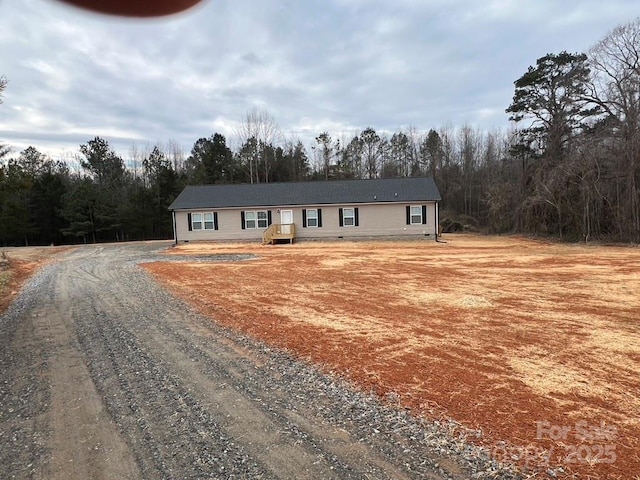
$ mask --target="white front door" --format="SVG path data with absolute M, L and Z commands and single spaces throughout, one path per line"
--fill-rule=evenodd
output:
M 282 234 L 289 234 L 291 231 L 290 224 L 294 224 L 293 217 L 293 210 L 281 210 L 280 215 L 281 222 L 282 226 Z

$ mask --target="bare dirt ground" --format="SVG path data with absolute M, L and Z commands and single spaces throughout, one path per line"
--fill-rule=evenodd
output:
M 18 292 L 26 280 L 40 266 L 51 260 L 57 255 L 73 247 L 39 247 L 0 247 L 0 314 L 6 309 L 13 298 Z
M 394 406 L 385 405 L 375 396 L 354 389 L 348 383 L 269 346 L 216 324 L 173 296 L 140 267 L 138 262 L 168 260 L 160 254 L 169 243 L 150 243 L 82 246 L 63 253 L 39 270 L 27 282 L 0 318 L 0 478 L 49 480 L 152 479 L 454 479 L 518 478 L 460 440 L 453 423 L 424 423 Z M 185 268 L 206 271 L 246 258 L 241 255 L 213 256 L 189 257 Z M 172 255 L 172 263 L 183 260 Z
M 592 479 L 640 479 L 640 247 L 563 245 L 517 238 L 450 235 L 446 244 L 427 242 L 366 242 L 302 243 L 291 246 L 265 247 L 253 244 L 186 244 L 172 249 L 171 253 L 196 255 L 255 254 L 260 258 L 237 263 L 186 262 L 150 263 L 145 267 L 173 291 L 218 322 L 323 365 L 324 371 L 335 371 L 384 397 L 429 418 L 454 418 L 499 461 L 516 462 L 527 472 L 545 472 L 551 467 L 561 467 L 552 472 Z

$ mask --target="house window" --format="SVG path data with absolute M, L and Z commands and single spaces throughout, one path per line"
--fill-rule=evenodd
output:
M 319 208 L 315 209 L 302 209 L 302 223 L 303 227 L 319 228 L 323 228 L 322 217 L 322 209 Z M 340 218 L 342 218 L 342 214 L 340 211 Z
M 245 228 L 248 229 L 255 229 L 257 224 L 256 223 L 256 212 L 254 211 L 246 211 L 244 217 L 245 215 Z
M 214 230 L 215 228 L 214 216 L 213 212 L 208 212 L 203 214 L 204 218 L 204 229 L 207 230 Z
M 355 227 L 359 226 L 359 219 L 358 210 L 360 210 L 357 207 L 353 208 L 338 208 L 339 214 L 339 227 L 350 226 L 355 226 Z
M 257 215 L 258 228 L 262 228 L 263 229 L 268 227 L 268 223 L 267 212 L 265 211 L 259 211 L 258 210 Z
M 410 206 L 408 204 L 406 207 L 406 225 L 423 225 L 427 224 L 427 205 Z
M 192 213 L 191 217 L 192 223 L 192 229 L 195 230 L 202 230 L 203 225 L 202 220 L 202 214 L 200 213 Z
M 410 220 L 410 224 L 412 225 L 421 224 L 423 223 L 422 210 L 422 206 L 411 206 Z
M 317 209 L 307 209 L 306 212 L 306 226 L 309 227 L 318 227 L 318 213 Z
M 203 230 L 218 230 L 217 219 L 217 212 L 200 212 L 196 213 L 188 213 L 188 223 L 190 231 Z
M 245 211 L 244 214 L 245 229 L 254 229 L 258 228 L 260 229 L 264 229 L 268 227 L 268 215 L 267 211 Z
M 346 208 L 342 209 L 342 214 L 343 226 L 354 226 L 355 224 L 355 213 L 353 208 Z

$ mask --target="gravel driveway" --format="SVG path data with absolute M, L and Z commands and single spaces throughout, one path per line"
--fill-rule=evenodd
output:
M 517 478 L 482 458 L 476 449 L 446 434 L 447 424 L 421 424 L 405 412 L 383 405 L 371 396 L 353 391 L 348 385 L 286 355 L 221 328 L 195 313 L 156 284 L 136 263 L 156 259 L 164 243 L 84 246 L 61 256 L 58 262 L 46 266 L 29 282 L 0 323 L 0 478 L 75 479 L 202 479 L 206 478 L 359 479 L 418 479 Z

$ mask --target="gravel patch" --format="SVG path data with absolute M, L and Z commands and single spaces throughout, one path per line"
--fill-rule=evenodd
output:
M 259 255 L 249 254 L 225 254 L 203 255 L 188 255 L 173 254 L 169 255 L 153 255 L 135 262 L 136 263 L 162 262 L 175 263 L 206 263 L 229 262 L 236 262 L 254 260 L 259 258 Z
M 47 272 L 42 272 L 29 283 L 4 315 L 0 316 L 0 369 L 2 373 L 0 381 L 0 472 L 4 472 L 1 478 L 36 478 L 41 476 L 48 453 L 46 442 L 49 429 L 45 414 L 50 405 L 50 385 L 46 374 L 48 357 L 50 353 L 44 344 L 37 342 L 30 342 L 30 332 L 20 323 L 35 304 L 35 292 L 41 287 L 47 276 Z M 12 344 L 28 342 L 30 348 L 11 348 Z

